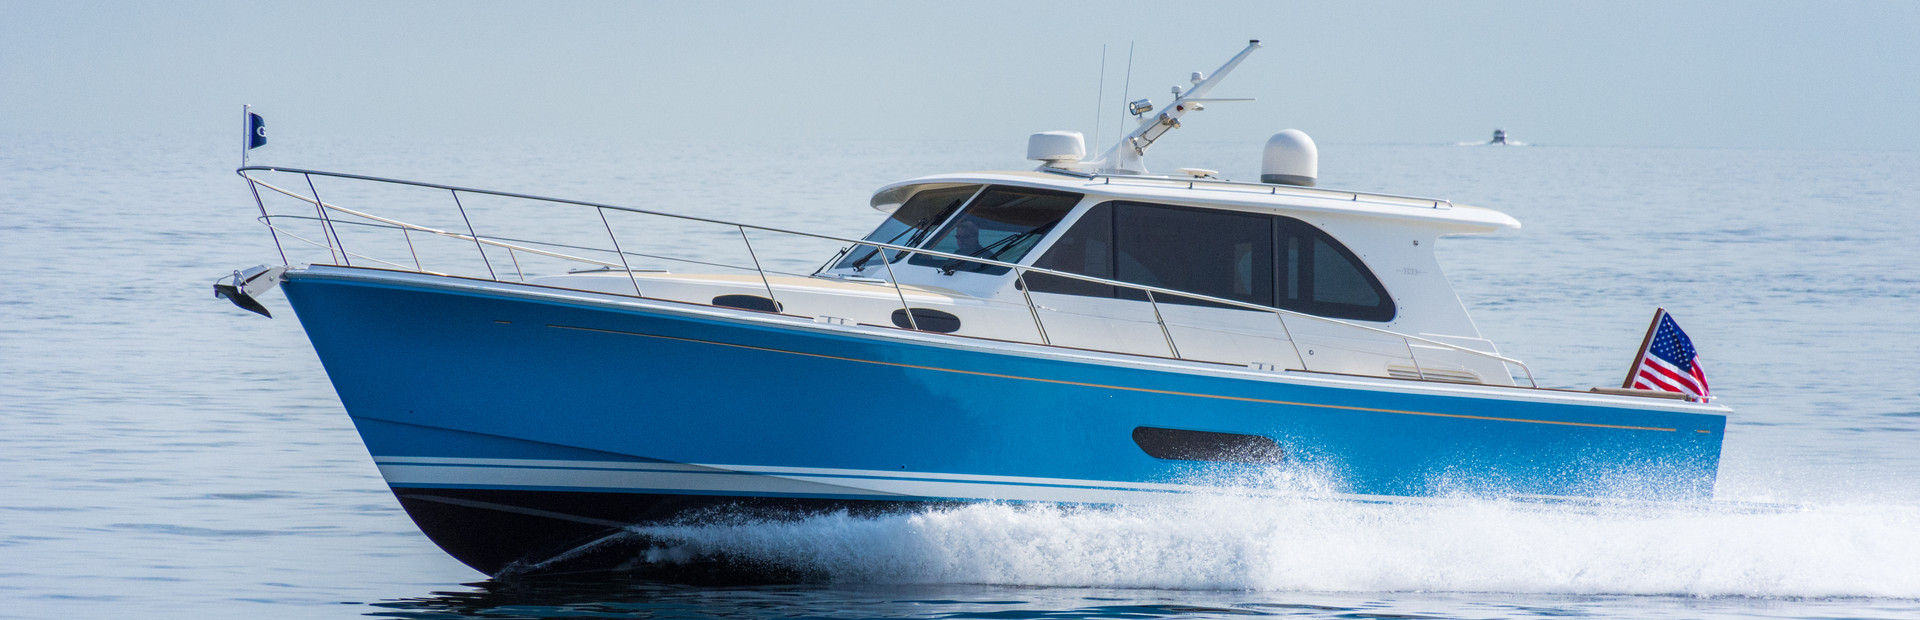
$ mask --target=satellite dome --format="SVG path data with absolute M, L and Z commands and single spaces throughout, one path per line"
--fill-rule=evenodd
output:
M 1261 183 L 1280 184 L 1310 187 L 1315 185 L 1317 177 L 1317 146 L 1307 134 L 1297 129 L 1287 129 L 1273 135 L 1265 145 L 1261 171 Z

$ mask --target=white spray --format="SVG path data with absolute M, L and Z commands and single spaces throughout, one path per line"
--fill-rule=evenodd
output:
M 647 554 L 653 562 L 716 555 L 747 557 L 823 575 L 837 583 L 933 583 L 1295 591 L 1454 591 L 1575 594 L 1647 594 L 1800 597 L 1855 596 L 1920 598 L 1920 506 L 1821 506 L 1792 511 L 1740 511 L 1654 505 L 1593 509 L 1492 500 L 1450 500 L 1422 503 L 1366 503 L 1323 499 L 1219 494 L 1187 496 L 1159 505 L 1106 508 L 980 504 L 877 517 L 830 514 L 798 520 L 639 528 L 636 532 L 664 542 Z

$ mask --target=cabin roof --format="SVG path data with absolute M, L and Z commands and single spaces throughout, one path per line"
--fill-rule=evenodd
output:
M 1000 184 L 1052 189 L 1114 198 L 1172 203 L 1202 207 L 1250 208 L 1297 212 L 1324 212 L 1427 223 L 1450 229 L 1449 233 L 1491 232 L 1504 228 L 1521 228 L 1519 220 L 1494 209 L 1457 204 L 1446 200 L 1332 189 L 1225 181 L 1216 179 L 1094 174 L 1050 170 L 1046 171 L 992 171 L 951 173 L 926 176 L 889 184 L 874 192 L 872 207 L 889 213 L 920 186 L 944 184 Z

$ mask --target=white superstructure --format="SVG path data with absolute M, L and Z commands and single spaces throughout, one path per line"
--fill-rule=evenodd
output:
M 1086 162 L 1083 136 L 1074 132 L 1043 132 L 1030 138 L 1026 156 L 1043 164 L 1035 171 L 952 173 L 901 181 L 878 189 L 870 204 L 888 217 L 861 245 L 848 246 L 809 278 L 640 273 L 625 269 L 542 277 L 533 282 L 565 288 L 640 293 L 649 297 L 818 317 L 823 321 L 897 327 L 972 337 L 1253 366 L 1376 376 L 1512 385 L 1516 380 L 1493 344 L 1481 337 L 1438 265 L 1433 245 L 1442 236 L 1486 233 L 1520 225 L 1504 213 L 1440 200 L 1312 188 L 1318 176 L 1316 145 L 1298 129 L 1279 132 L 1265 144 L 1261 183 L 1231 182 L 1194 168 L 1179 177 L 1148 176 L 1141 160 L 1149 146 L 1210 100 L 1204 95 L 1256 48 L 1256 40 L 1209 77 L 1195 73 L 1192 86 L 1156 115 L 1150 100 L 1132 102 L 1139 124 L 1097 159 Z M 1062 278 L 1061 273 L 1097 278 L 1108 283 Z

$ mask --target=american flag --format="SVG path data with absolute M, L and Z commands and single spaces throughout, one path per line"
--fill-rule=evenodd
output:
M 1658 316 L 1642 356 L 1629 378 L 1631 388 L 1676 392 L 1703 399 L 1711 394 L 1696 352 L 1689 338 L 1680 328 L 1671 316 L 1662 309 L 1658 311 Z

